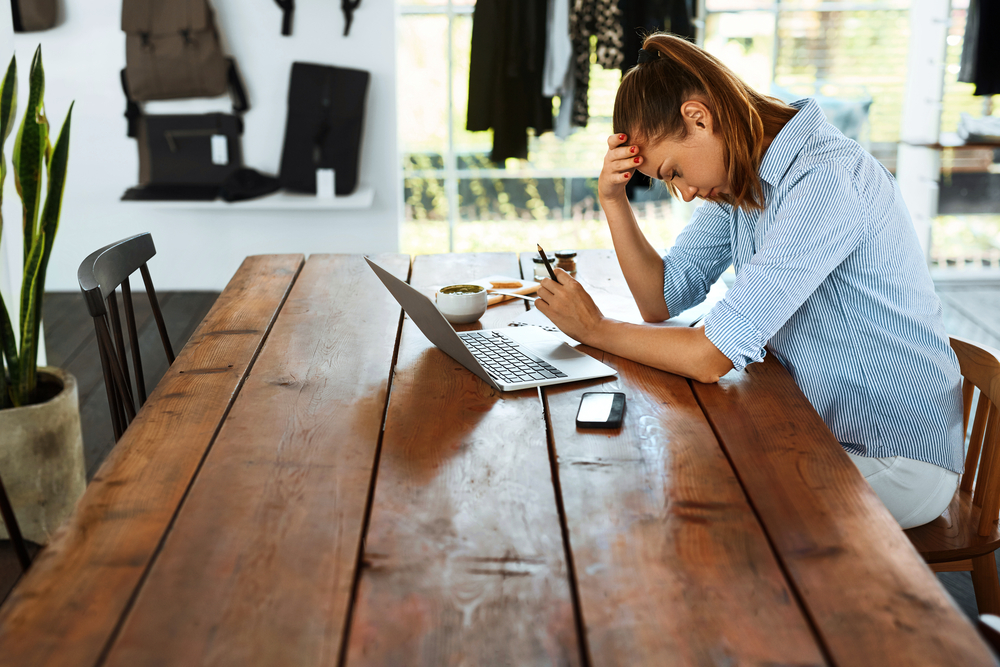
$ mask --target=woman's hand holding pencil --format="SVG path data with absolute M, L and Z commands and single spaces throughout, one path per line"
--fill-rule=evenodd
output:
M 544 261 L 551 278 L 541 280 L 534 307 L 545 315 L 562 331 L 576 340 L 586 343 L 593 340 L 597 329 L 606 319 L 582 285 L 568 273 L 560 269 L 553 271 L 545 254 L 539 244 L 538 249 Z
M 543 261 L 547 271 L 549 275 L 552 280 L 557 280 L 552 268 L 549 260 L 545 253 L 540 244 L 536 244 L 537 250 Z

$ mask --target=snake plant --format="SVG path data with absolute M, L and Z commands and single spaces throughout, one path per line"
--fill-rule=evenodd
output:
M 28 405 L 36 401 L 38 345 L 46 271 L 59 221 L 67 168 L 72 108 L 71 104 L 61 131 L 54 146 L 49 141 L 49 126 L 44 107 L 44 77 L 40 45 L 33 56 L 29 74 L 29 91 L 27 108 L 15 139 L 12 156 L 15 185 L 22 204 L 22 216 L 24 269 L 20 296 L 19 347 L 5 302 L 0 298 L 0 408 Z M 7 171 L 3 147 L 15 121 L 17 96 L 16 58 L 12 58 L 0 88 L 0 202 Z M 3 229 L 3 221 L 0 213 L 0 237 Z M 41 194 L 45 189 L 44 204 Z

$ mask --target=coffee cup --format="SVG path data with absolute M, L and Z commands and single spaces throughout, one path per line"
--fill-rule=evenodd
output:
M 439 289 L 436 295 L 436 304 L 438 309 L 451 324 L 465 324 L 477 321 L 486 311 L 488 295 L 484 286 L 467 284 L 456 284 L 446 286 Z

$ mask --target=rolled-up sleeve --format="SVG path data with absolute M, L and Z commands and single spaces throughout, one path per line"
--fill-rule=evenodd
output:
M 739 371 L 751 363 L 762 361 L 765 355 L 764 346 L 843 260 L 858 247 L 866 232 L 866 223 L 859 198 L 849 174 L 844 167 L 830 164 L 818 166 L 798 176 L 778 204 L 777 213 L 750 262 L 741 269 L 724 299 L 714 306 L 706 317 L 705 334 Z
M 695 211 L 690 221 L 678 237 L 676 243 L 663 258 L 664 284 L 664 299 L 671 318 L 703 301 L 714 283 L 732 262 L 731 239 L 732 209 L 713 202 L 706 202 Z

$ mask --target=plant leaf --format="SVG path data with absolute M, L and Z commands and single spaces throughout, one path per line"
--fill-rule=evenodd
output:
M 6 361 L 6 365 L 10 373 L 10 387 L 4 389 L 3 395 L 0 399 L 0 404 L 7 406 L 11 401 L 10 392 L 17 383 L 18 379 L 18 361 L 13 328 L 2 296 L 0 294 L 0 352 Z M 0 364 L 0 374 L 3 373 L 2 364 Z
M 62 128 L 52 151 L 48 166 L 47 190 L 40 220 L 40 237 L 44 241 L 34 286 L 34 297 L 37 316 L 31 324 L 33 341 L 39 340 L 42 307 L 47 269 L 59 223 L 68 164 L 71 121 L 75 101 L 70 106 Z M 34 358 L 21 362 L 36 366 L 37 358 L 37 345 L 31 352 Z M 26 353 L 22 344 L 22 359 Z
M 10 407 L 11 401 L 8 385 L 17 375 L 17 353 L 13 328 L 2 295 L 0 295 L 0 408 Z M 3 146 L 16 119 L 17 84 L 16 71 L 16 55 L 11 60 L 4 78 L 0 86 L 0 202 L 2 202 L 3 185 L 7 170 Z M 0 240 L 2 240 L 3 222 L 2 214 L 0 214 Z M 11 377 L 8 381 L 7 372 L 10 368 Z
M 21 334 L 19 362 L 19 376 L 12 398 L 15 405 L 24 405 L 30 403 L 35 390 L 37 375 L 37 326 L 40 304 L 37 298 L 37 282 L 43 249 L 47 241 L 43 233 L 37 237 L 25 266 L 22 288 L 21 315 Z
M 24 234 L 24 260 L 27 265 L 29 253 L 35 244 L 41 191 L 41 173 L 48 140 L 48 126 L 43 112 L 44 78 L 41 55 L 41 46 L 39 46 L 32 60 L 29 77 L 29 94 L 25 114 L 16 137 L 12 159 L 14 170 L 15 183 L 22 202 L 23 213 L 22 226 Z
M 47 175 L 47 189 L 45 201 L 41 214 L 40 231 L 47 237 L 42 260 L 42 269 L 46 267 L 58 227 L 68 165 L 70 133 L 72 114 L 75 102 L 70 105 L 64 123 L 52 152 Z
M 9 135 L 16 119 L 17 91 L 16 66 L 16 56 L 12 58 L 3 81 L 0 85 L 0 146 Z
M 2 202 L 3 186 L 6 174 L 6 162 L 3 150 L 3 145 L 8 137 L 16 119 L 17 86 L 16 71 L 16 57 L 13 56 L 3 81 L 0 85 L 0 202 Z M 0 215 L 0 238 L 2 238 L 2 215 Z
M 0 85 L 0 203 L 2 203 L 3 187 L 7 171 L 3 145 L 12 128 L 16 115 L 17 86 L 16 73 L 16 57 L 13 56 L 3 81 Z M 2 213 L 0 213 L 0 241 L 2 241 L 3 223 Z M 2 374 L 2 368 L 0 368 L 0 374 Z

